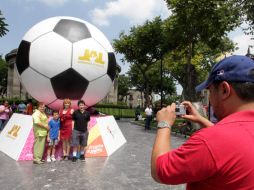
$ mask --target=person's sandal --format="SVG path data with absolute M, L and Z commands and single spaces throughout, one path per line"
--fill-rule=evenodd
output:
M 33 161 L 34 164 L 44 164 L 44 162 L 40 161 Z
M 77 157 L 73 156 L 75 157 L 72 157 L 72 162 L 76 162 L 77 161 Z

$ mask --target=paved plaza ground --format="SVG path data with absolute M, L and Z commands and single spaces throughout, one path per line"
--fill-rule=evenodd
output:
M 87 159 L 85 163 L 80 161 L 73 163 L 70 161 L 60 161 L 53 163 L 39 165 L 35 165 L 30 161 L 26 161 L 16 162 L 1 152 L 0 153 L 0 190 L 37 190 L 41 189 L 64 190 L 70 189 L 73 190 L 85 189 L 90 190 L 137 190 L 159 190 L 163 189 L 172 190 L 181 190 L 185 189 L 185 185 L 171 186 L 161 185 L 153 181 L 150 174 L 150 157 L 155 135 L 155 131 L 146 132 L 143 128 L 127 121 L 117 121 L 127 141 L 127 143 L 119 149 L 108 158 L 93 158 Z M 184 137 L 172 136 L 173 147 L 177 147 L 185 141 Z

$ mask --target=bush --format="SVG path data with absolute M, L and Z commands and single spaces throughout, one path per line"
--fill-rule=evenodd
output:
M 98 104 L 94 106 L 97 108 L 112 108 L 125 109 L 129 109 L 129 107 L 125 104 L 121 104 L 123 103 L 119 104 Z
M 96 106 L 96 110 L 97 110 L 102 113 L 109 115 L 113 115 L 116 118 L 134 118 L 135 116 L 135 111 L 132 109 L 127 109 L 111 108 L 113 107 L 109 108 L 106 107 L 102 108 L 97 108 Z
M 22 101 L 24 101 L 18 98 L 11 98 L 13 99 L 5 98 L 1 98 L 0 100 L 0 104 L 4 104 L 3 103 L 6 99 L 9 103 L 9 105 L 12 105 L 14 101 L 17 105 L 18 104 Z
M 14 101 L 17 105 L 22 102 L 27 103 L 28 100 L 24 100 L 16 97 L 14 98 L 0 98 L 0 104 L 2 104 L 6 99 L 9 103 L 9 105 L 12 105 Z M 37 103 L 38 102 L 34 99 L 28 99 L 32 101 L 33 105 L 36 105 Z

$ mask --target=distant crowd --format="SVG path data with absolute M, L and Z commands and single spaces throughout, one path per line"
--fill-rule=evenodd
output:
M 20 113 L 24 114 L 31 115 L 33 114 L 33 110 L 34 108 L 33 104 L 31 100 L 28 100 L 27 103 L 23 102 L 23 101 L 18 104 L 17 105 L 14 101 L 12 105 L 9 104 L 8 100 L 4 100 L 2 104 L 0 104 L 0 130 L 1 132 L 4 128 L 9 119 L 13 113 Z

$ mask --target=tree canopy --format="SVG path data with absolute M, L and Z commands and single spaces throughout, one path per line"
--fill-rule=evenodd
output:
M 160 64 L 161 63 L 157 62 L 147 71 L 147 76 L 148 76 L 147 80 L 149 87 L 149 94 L 154 93 L 160 94 L 161 92 L 161 86 L 163 90 L 163 96 L 175 94 L 176 92 L 175 81 L 173 77 L 172 77 L 167 69 L 164 69 L 164 76 L 161 85 L 160 70 Z M 140 70 L 138 69 L 136 64 L 132 64 L 134 65 L 131 65 L 129 70 L 127 73 L 133 86 L 137 88 L 138 90 L 143 91 L 145 87 L 144 85 L 145 83 L 144 78 L 143 78 Z
M 240 15 L 239 8 L 231 1 L 209 0 L 166 0 L 169 9 L 171 10 L 172 14 L 169 18 L 169 24 L 172 31 L 171 35 L 174 35 L 174 38 L 177 42 L 179 47 L 180 46 L 186 47 L 186 44 L 194 43 L 201 41 L 205 43 L 212 48 L 217 48 L 220 44 L 222 38 L 226 36 L 227 32 L 232 31 L 235 27 L 240 25 Z
M 162 21 L 158 16 L 154 20 L 150 21 L 146 21 L 144 25 L 140 26 L 134 26 L 130 29 L 129 34 L 125 34 L 124 32 L 120 33 L 119 38 L 114 40 L 113 44 L 116 52 L 124 54 L 123 61 L 128 61 L 131 65 L 136 64 L 135 68 L 139 70 L 144 82 L 144 92 L 146 103 L 150 103 L 149 93 L 150 91 L 149 80 L 149 76 L 147 72 L 150 70 L 151 66 L 161 59 L 162 53 L 162 49 L 161 45 L 163 40 L 164 40 L 163 35 Z
M 235 45 L 227 36 L 228 33 L 246 21 L 250 24 L 249 30 L 254 31 L 254 16 L 253 7 L 254 2 L 251 0 L 228 0 L 224 1 L 216 0 L 166 0 L 166 2 L 171 14 L 167 19 L 163 21 L 157 17 L 153 21 L 148 21 L 141 26 L 135 26 L 131 28 L 128 34 L 121 33 L 118 40 L 114 40 L 114 46 L 117 52 L 124 54 L 123 61 L 128 61 L 131 65 L 129 73 L 132 81 L 136 81 L 135 83 L 138 89 L 143 90 L 147 95 L 151 90 L 156 91 L 156 87 L 149 84 L 153 75 L 160 75 L 158 71 L 154 72 L 153 67 L 158 60 L 163 60 L 164 71 L 168 71 L 170 76 L 177 80 L 183 88 L 183 98 L 192 101 L 197 101 L 201 97 L 195 91 L 195 86 L 205 79 L 212 66 L 218 61 L 218 57 L 220 57 L 231 52 L 235 49 Z M 142 76 L 138 78 L 137 73 Z M 154 73 L 149 76 L 149 72 Z
M 198 70 L 196 66 L 200 51 L 197 51 L 201 45 L 212 50 L 218 49 L 225 46 L 224 42 L 228 32 L 232 30 L 240 24 L 239 13 L 239 9 L 230 1 L 202 0 L 166 0 L 167 4 L 172 13 L 172 15 L 165 21 L 168 29 L 168 35 L 174 36 L 170 39 L 174 40 L 170 43 L 174 44 L 174 50 L 176 54 L 180 55 L 181 62 L 182 77 L 177 79 L 184 89 L 183 94 L 185 99 L 195 101 L 199 99 L 198 95 L 195 91 L 195 87 L 199 82 Z M 230 48 L 220 52 L 221 54 L 229 51 L 233 48 Z M 197 63 L 201 65 L 201 62 Z
M 246 34 L 250 35 L 254 35 L 254 1 L 252 0 L 232 0 L 235 4 L 240 10 L 240 14 L 242 22 L 246 22 L 248 25 L 249 26 L 244 29 Z
M 1 9 L 0 12 L 0 37 L 5 36 L 3 35 L 7 35 L 6 34 L 9 30 L 7 28 L 8 24 L 5 23 L 5 19 L 2 14 Z
M 213 65 L 217 62 L 219 57 L 221 57 L 226 56 L 221 53 L 224 52 L 229 52 L 233 50 L 234 49 L 234 45 L 232 41 L 227 38 L 224 38 L 221 46 L 215 49 L 212 49 L 205 44 L 200 42 L 196 44 L 194 49 L 193 50 L 192 62 L 191 66 L 195 73 L 195 76 L 194 76 L 198 83 L 199 83 L 206 79 L 208 73 L 211 69 Z M 183 88 L 183 92 L 184 96 L 186 94 L 185 89 L 186 91 L 186 80 L 187 80 L 189 76 L 190 78 L 189 73 L 186 73 L 186 61 L 185 54 L 184 50 L 179 48 L 172 51 L 168 53 L 164 56 L 164 67 L 170 71 L 171 76 L 173 76 L 179 83 Z M 189 98 L 185 96 L 182 98 L 188 99 L 190 99 Z M 195 87 L 194 85 L 193 88 Z
M 7 79 L 8 67 L 6 62 L 3 58 L 2 60 L 2 56 L 0 56 L 0 87 L 2 88 L 6 88 L 7 86 Z
M 130 80 L 128 76 L 124 75 L 119 75 L 118 82 L 118 99 L 119 101 L 123 101 L 123 98 L 127 96 L 128 94 L 128 92 L 131 86 L 132 86 Z

